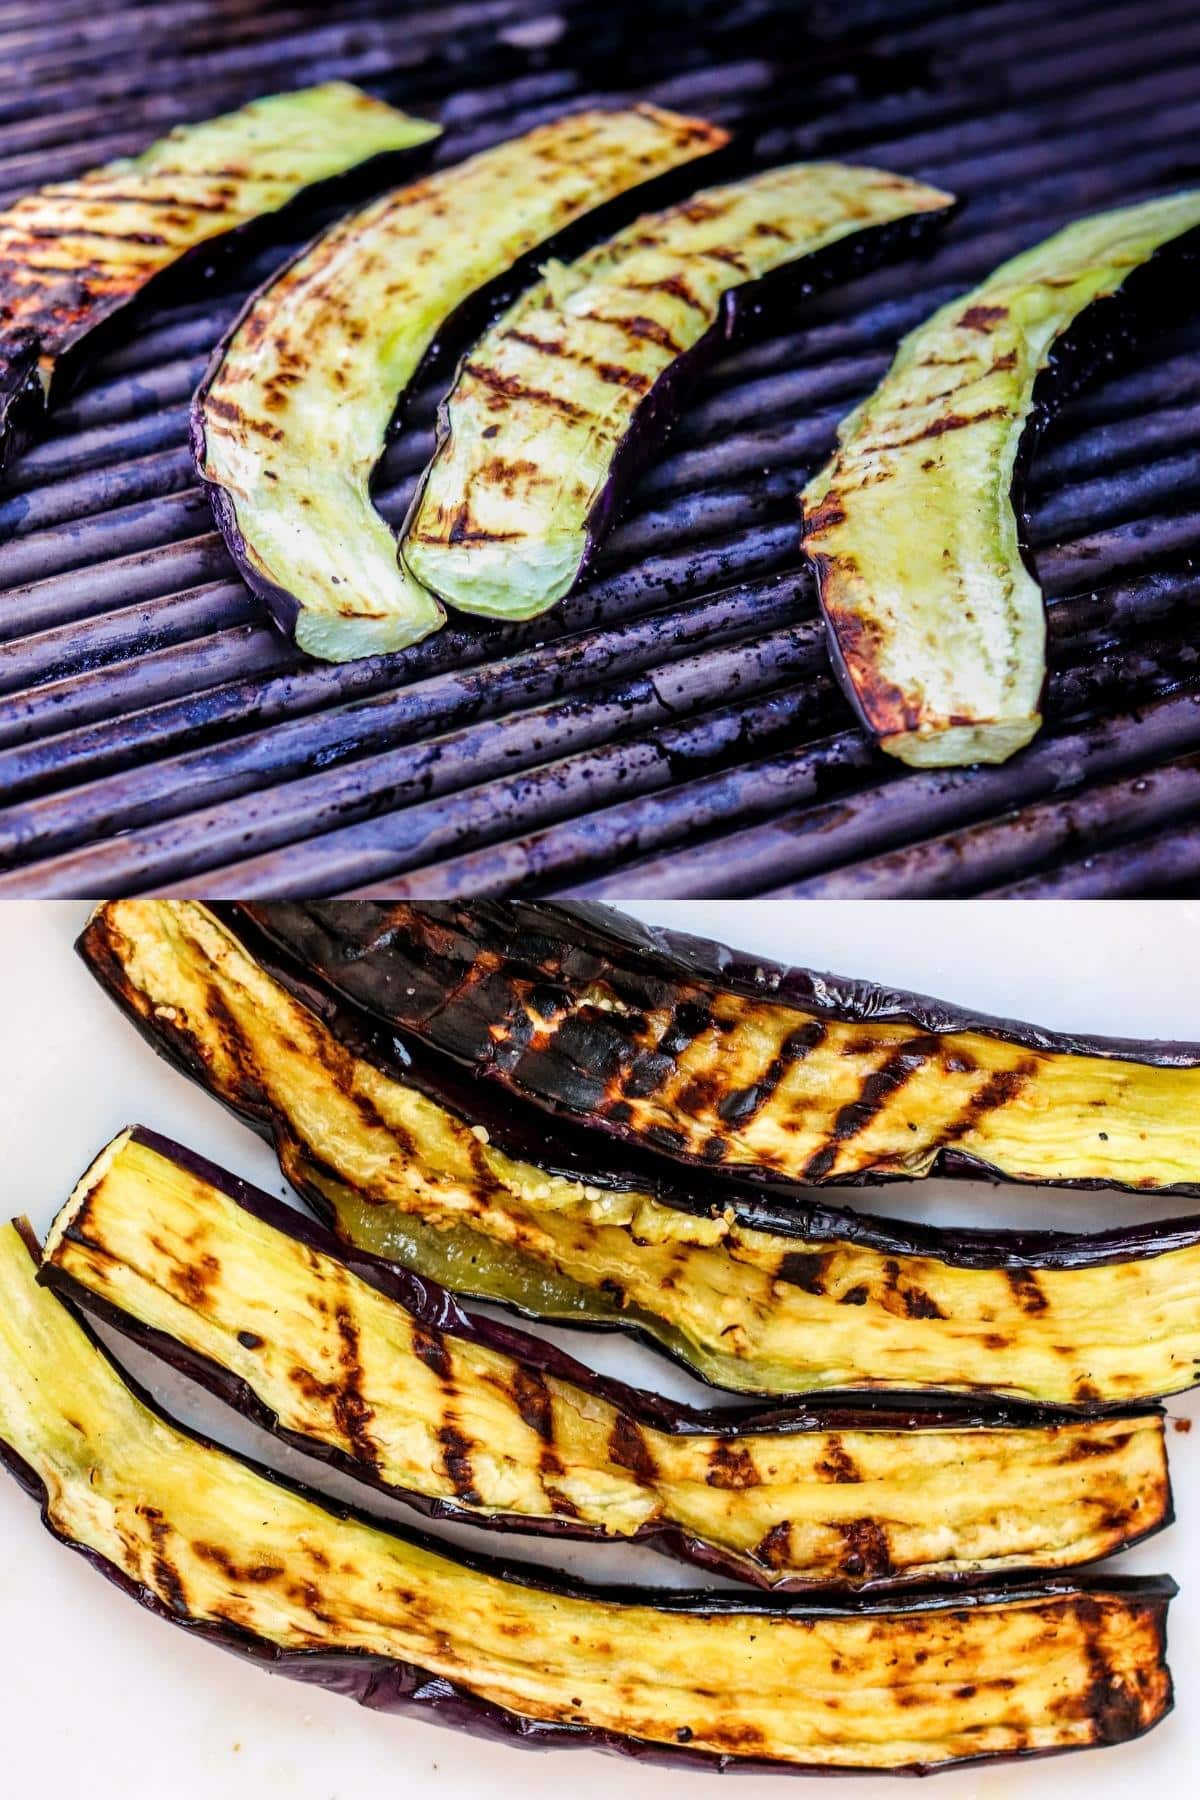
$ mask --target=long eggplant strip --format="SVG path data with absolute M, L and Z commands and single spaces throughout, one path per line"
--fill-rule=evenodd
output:
M 1169 1522 L 1171 1506 L 1161 1412 L 1020 1424 L 933 1410 L 899 1417 L 818 1407 L 791 1415 L 701 1414 L 607 1382 L 532 1337 L 464 1314 L 444 1291 L 339 1250 L 335 1239 L 288 1207 L 141 1127 L 110 1142 L 78 1184 L 46 1236 L 42 1279 L 191 1373 L 266 1428 L 436 1515 L 568 1536 L 643 1538 L 763 1587 L 886 1588 L 935 1580 L 962 1583 L 1016 1570 L 1069 1568 L 1103 1557 Z
M 885 751 L 915 766 L 944 766 L 1003 761 L 1030 741 L 1040 727 L 1046 636 L 1042 591 L 1025 563 L 1014 494 L 1055 398 L 1065 398 L 1127 332 L 1135 295 L 1151 287 L 1170 301 L 1193 287 L 1200 236 L 1200 189 L 1080 219 L 996 269 L 979 286 L 942 307 L 906 337 L 882 383 L 840 425 L 838 451 L 804 490 L 805 548 L 813 562 L 835 665 L 851 702 Z
M 0 462 L 7 450 L 10 415 L 42 412 L 62 374 L 61 361 L 159 276 L 197 249 L 278 211 L 306 190 L 438 136 L 440 127 L 397 111 L 342 81 L 263 98 L 222 117 L 176 128 L 146 150 L 24 197 L 0 214 Z
M 369 485 L 395 411 L 431 344 L 462 305 L 532 252 L 595 208 L 724 144 L 728 134 L 717 127 L 647 106 L 578 113 L 546 124 L 386 196 L 335 225 L 254 296 L 218 351 L 192 405 L 192 435 L 197 468 L 208 486 L 216 517 L 240 571 L 303 651 L 332 662 L 400 650 L 440 627 L 441 606 L 401 564 L 395 535 L 373 505 Z
M 532 1739 L 797 1768 L 915 1769 L 1124 1741 L 1150 1729 L 1172 1704 L 1164 1634 L 1170 1582 L 1052 1581 L 1041 1587 L 860 1605 L 856 1612 L 718 1595 L 622 1595 L 560 1586 L 527 1571 L 452 1555 L 426 1540 L 332 1505 L 180 1427 L 132 1389 L 63 1303 L 37 1281 L 35 1255 L 16 1226 L 0 1228 L 0 1456 L 41 1504 L 48 1528 L 154 1611 L 242 1654 L 387 1710 L 427 1704 L 458 1724 Z
M 510 618 L 529 618 L 555 604 L 579 580 L 617 509 L 623 489 L 666 431 L 686 388 L 729 340 L 743 311 L 762 303 L 771 278 L 803 273 L 809 286 L 858 270 L 882 239 L 909 237 L 952 204 L 952 196 L 890 172 L 835 163 L 810 163 L 766 171 L 722 187 L 704 190 L 668 210 L 643 216 L 569 265 L 553 264 L 470 350 L 442 407 L 437 450 L 402 538 L 403 560 L 420 581 L 457 609 Z
M 1141 1045 L 1059 1037 L 1039 1029 L 954 1011 L 942 1003 L 755 960 L 714 944 L 643 926 L 611 909 L 502 902 L 410 904 L 319 902 L 250 904 L 246 915 L 324 983 L 373 1015 L 448 1053 L 522 1100 L 556 1110 L 662 1156 L 723 1172 L 782 1183 L 831 1183 L 875 1175 L 921 1177 L 948 1160 L 1029 1182 L 1096 1184 L 1200 1193 L 1200 1045 Z
M 346 1240 L 429 1276 L 458 1292 L 510 1305 L 534 1317 L 636 1328 L 712 1383 L 741 1392 L 783 1394 L 829 1389 L 995 1393 L 1052 1404 L 1129 1402 L 1186 1388 L 1200 1376 L 1200 1219 L 1096 1235 L 943 1232 L 897 1225 L 820 1206 L 769 1207 L 730 1188 L 719 1212 L 677 1190 L 609 1185 L 562 1165 L 551 1142 L 554 1123 L 538 1120 L 531 1151 L 520 1116 L 449 1104 L 417 1060 L 387 1063 L 387 1039 L 358 1039 L 346 1009 L 323 1017 L 255 958 L 229 927 L 197 902 L 135 900 L 106 903 L 80 939 L 80 951 L 103 984 L 159 1051 L 274 1140 L 285 1175 Z

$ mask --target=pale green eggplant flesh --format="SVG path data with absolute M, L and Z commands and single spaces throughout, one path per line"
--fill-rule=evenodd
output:
M 1045 621 L 1041 588 L 1023 562 L 1013 489 L 1025 430 L 1038 422 L 1037 378 L 1050 364 L 1055 345 L 1089 306 L 1113 294 L 1163 246 L 1200 227 L 1200 190 L 1079 220 L 998 269 L 975 290 L 945 305 L 904 340 L 888 374 L 871 396 L 842 422 L 837 452 L 804 491 L 805 549 L 813 561 L 836 661 L 850 696 L 883 750 L 914 766 L 941 766 L 1004 761 L 1037 734 L 1045 672 Z
M 436 1325 L 319 1244 L 301 1216 L 136 1129 L 113 1140 L 82 1178 L 46 1237 L 45 1264 L 52 1281 L 124 1328 L 189 1369 L 198 1361 L 218 1393 L 301 1445 L 312 1445 L 373 1483 L 465 1517 L 596 1537 L 665 1537 L 668 1544 L 701 1545 L 700 1560 L 764 1586 L 831 1586 L 974 1579 L 1024 1568 L 1063 1568 L 1098 1559 L 1164 1524 L 1171 1514 L 1162 1415 L 1156 1412 L 1016 1425 L 927 1413 L 869 1424 L 866 1412 L 805 1416 L 790 1429 L 660 1427 L 620 1405 L 582 1368 L 576 1381 L 538 1365 L 539 1344 L 506 1334 L 497 1348 L 486 1332 Z
M 699 193 L 683 204 L 644 217 L 569 265 L 553 264 L 469 352 L 446 404 L 438 449 L 401 546 L 406 566 L 426 586 L 459 610 L 524 619 L 546 610 L 570 590 L 613 511 L 617 463 L 635 442 L 663 429 L 675 398 L 665 401 L 667 376 L 673 383 L 703 347 L 715 348 L 733 321 L 730 300 L 765 276 L 857 233 L 950 205 L 952 196 L 886 171 L 817 162 L 780 169 Z
M 992 1393 L 1052 1404 L 1131 1402 L 1187 1388 L 1200 1371 L 1200 1233 L 1162 1226 L 1162 1248 L 1138 1231 L 1091 1258 L 1086 1238 L 1064 1259 L 1030 1257 L 1018 1266 L 957 1257 L 953 1233 L 944 1234 L 945 1250 L 902 1248 L 883 1231 L 812 1236 L 758 1228 L 731 1201 L 704 1214 L 681 1210 L 643 1189 L 597 1185 L 511 1153 L 431 1093 L 357 1054 L 263 966 L 222 922 L 195 901 L 126 900 L 106 903 L 91 920 L 79 946 L 97 974 L 154 1043 L 232 1108 L 270 1130 L 286 1175 L 350 1243 L 396 1260 L 458 1292 L 574 1323 L 596 1320 L 640 1329 L 710 1382 L 736 1391 L 779 1394 L 838 1389 Z
M 439 603 L 400 563 L 395 535 L 372 503 L 370 485 L 395 408 L 435 337 L 460 306 L 524 256 L 596 207 L 725 143 L 727 133 L 699 121 L 642 105 L 562 117 L 385 196 L 331 228 L 253 299 L 219 351 L 192 407 L 193 445 L 222 529 L 244 575 L 305 652 L 331 662 L 401 650 L 438 628 L 444 616 Z
M 25 196 L 0 214 L 1 404 L 16 398 L 15 378 L 21 365 L 31 393 L 49 399 L 56 366 L 65 352 L 190 251 L 283 207 L 303 190 L 346 173 L 358 165 L 438 136 L 439 126 L 408 116 L 341 81 L 262 98 L 235 112 L 197 124 L 181 125 L 142 152 Z
M 212 1642 L 386 1710 L 427 1705 L 458 1724 L 538 1736 L 619 1745 L 808 1768 L 923 1769 L 965 1760 L 1095 1746 L 1138 1736 L 1170 1710 L 1172 1685 L 1165 1661 L 1166 1582 L 1095 1581 L 989 1591 L 976 1599 L 943 1595 L 851 1611 L 718 1595 L 622 1596 L 573 1588 L 481 1560 L 466 1563 L 432 1542 L 338 1508 L 189 1433 L 134 1393 L 70 1311 L 36 1277 L 35 1255 L 18 1228 L 0 1227 L 0 1459 L 40 1501 L 48 1528 L 146 1606 Z

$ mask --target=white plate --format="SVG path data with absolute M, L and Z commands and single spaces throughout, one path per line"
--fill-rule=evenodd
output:
M 586 1751 L 535 1755 L 412 1720 L 375 1716 L 329 1695 L 262 1674 L 150 1617 L 51 1539 L 14 1483 L 0 1479 L 0 1720 L 4 1723 L 0 1793 L 109 1800 L 210 1800 L 394 1800 L 423 1794 L 549 1800 L 569 1787 L 574 1800 L 610 1800 L 615 1785 L 631 1799 L 727 1794 L 715 1775 L 644 1767 Z M 632 906 L 629 910 L 787 959 L 934 992 L 965 1004 L 1058 1027 L 1141 1036 L 1200 1037 L 1200 905 L 1128 903 L 1033 906 L 945 903 L 820 904 L 691 902 Z M 154 1056 L 105 1000 L 70 950 L 86 909 L 65 904 L 7 904 L 0 912 L 0 1100 L 7 1214 L 26 1212 L 41 1231 L 95 1150 L 127 1121 L 144 1121 L 276 1193 L 284 1191 L 272 1156 L 250 1133 Z M 950 1800 L 1126 1800 L 1132 1786 L 1161 1800 L 1194 1795 L 1200 1766 L 1200 1431 L 1169 1434 L 1179 1523 L 1119 1562 L 1125 1572 L 1169 1570 L 1184 1588 L 1172 1611 L 1171 1658 L 1179 1693 L 1176 1713 L 1141 1743 L 1048 1761 L 942 1774 L 936 1792 Z M 1138 1198 L 929 1185 L 918 1194 L 888 1189 L 889 1210 L 939 1220 L 1105 1226 L 1156 1210 Z M 523 1538 L 518 1552 L 602 1578 L 694 1585 L 695 1576 L 647 1550 L 543 1549 Z M 687 1396 L 701 1391 L 653 1354 L 600 1335 L 554 1333 L 578 1355 L 628 1379 Z M 183 1382 L 136 1358 L 171 1407 L 225 1439 L 304 1469 Z M 837 1791 L 873 1800 L 898 1790 L 884 1777 L 852 1777 Z M 461 1528 L 445 1535 L 494 1550 L 497 1539 Z M 1200 1417 L 1195 1401 L 1171 1403 L 1179 1419 Z M 318 1467 L 315 1482 L 355 1492 Z M 786 1776 L 759 1778 L 782 1796 Z

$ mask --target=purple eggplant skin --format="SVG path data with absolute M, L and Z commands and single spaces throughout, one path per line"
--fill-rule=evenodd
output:
M 908 1430 L 1051 1426 L 1079 1419 L 1081 1412 L 1111 1416 L 1162 1416 L 1164 1408 L 1154 1403 L 1088 1408 L 1059 1408 L 1002 1400 L 930 1404 L 928 1398 L 910 1403 L 887 1394 L 855 1406 L 838 1397 L 761 1410 L 735 1406 L 698 1408 L 632 1387 L 592 1370 L 545 1340 L 493 1319 L 468 1312 L 451 1293 L 436 1282 L 369 1253 L 349 1247 L 321 1225 L 179 1143 L 140 1125 L 130 1135 L 221 1192 L 249 1214 L 345 1267 L 426 1326 L 442 1334 L 500 1352 L 536 1372 L 562 1380 L 613 1404 L 636 1422 L 676 1435 L 722 1435 L 734 1442 L 744 1434 L 790 1434 L 809 1431 Z M 332 1446 L 285 1428 L 245 1381 L 164 1332 L 141 1324 L 51 1263 L 41 1263 L 41 1283 L 201 1385 L 235 1411 L 284 1442 L 431 1518 L 549 1537 L 610 1542 L 600 1529 L 565 1519 L 482 1512 L 389 1485 L 366 1464 Z M 829 1595 L 887 1593 L 928 1585 L 919 1574 L 814 1582 L 798 1576 L 774 1580 L 752 1559 L 696 1538 L 672 1524 L 650 1524 L 632 1536 L 669 1555 L 755 1587 L 771 1591 Z M 941 1589 L 974 1589 L 994 1579 L 985 1572 L 965 1572 L 939 1579 Z M 1175 1521 L 1173 1498 L 1169 1493 L 1161 1520 L 1121 1544 L 1127 1550 Z
M 498 1058 L 490 1027 L 504 1016 L 506 979 L 540 983 L 552 1002 L 555 988 L 579 989 L 608 980 L 634 1008 L 670 1004 L 681 984 L 800 1010 L 825 1022 L 906 1024 L 934 1038 L 967 1031 L 1036 1051 L 1116 1059 L 1153 1067 L 1200 1068 L 1200 1044 L 1071 1034 L 969 1011 L 940 1000 L 856 979 L 778 964 L 710 940 L 642 923 L 598 902 L 448 902 L 282 901 L 235 903 L 235 929 L 250 924 L 314 984 L 349 1001 L 392 1033 L 416 1039 L 503 1091 L 513 1103 L 568 1119 L 576 1130 L 614 1137 L 628 1154 L 631 1133 L 587 1104 L 597 1065 L 619 1056 L 625 1042 L 618 1030 L 592 1022 L 587 1069 L 550 1050 L 541 1060 L 545 1081 L 536 1090 L 514 1078 L 510 1056 Z M 825 1178 L 808 1175 L 803 1181 L 772 1168 L 741 1161 L 732 1169 L 692 1154 L 684 1147 L 664 1144 L 644 1153 L 655 1163 L 703 1169 L 706 1187 L 736 1182 L 803 1197 Z M 479 955 L 486 958 L 499 996 L 497 1007 L 447 1004 L 447 994 Z M 953 1177 L 996 1179 L 999 1171 L 966 1151 L 947 1145 L 927 1173 Z M 871 1169 L 829 1176 L 831 1186 L 874 1185 L 911 1176 Z M 1105 1178 L 1057 1179 L 1053 1185 L 1094 1191 L 1122 1185 Z M 1200 1183 L 1179 1183 L 1156 1188 L 1158 1193 L 1200 1198 Z M 438 940 L 437 968 L 430 966 L 418 937 L 427 931 Z
M 471 1122 L 486 1127 L 492 1141 L 513 1158 L 533 1162 L 547 1172 L 615 1190 L 641 1190 L 667 1206 L 699 1216 L 709 1216 L 715 1203 L 708 1180 L 692 1184 L 687 1171 L 669 1170 L 625 1142 L 597 1165 L 595 1139 L 572 1120 L 516 1109 L 506 1095 L 473 1078 L 420 1043 L 383 1026 L 352 1003 L 315 984 L 310 973 L 259 931 L 243 903 L 214 903 L 210 908 L 271 976 L 309 1007 L 346 1048 Z M 813 1188 L 800 1189 L 794 1202 L 753 1186 L 731 1182 L 720 1189 L 720 1201 L 745 1227 L 815 1243 L 844 1241 L 892 1254 L 924 1256 L 963 1268 L 1065 1269 L 1136 1260 L 1200 1244 L 1200 1214 L 1089 1233 L 933 1226 L 838 1207 L 815 1197 Z M 150 1026 L 123 994 L 121 970 L 109 960 L 101 940 L 85 927 L 74 947 L 90 971 L 151 1049 L 191 1080 L 206 1088 L 205 1069 L 169 1029 Z M 276 1141 L 270 1116 L 250 1105 L 231 1106 L 219 1102 L 268 1142 Z M 919 1410 L 928 1405 L 928 1394 L 882 1396 L 872 1390 L 858 1397 L 871 1412 L 888 1403 Z M 315 1189 L 301 1195 L 323 1224 L 331 1222 L 327 1202 Z M 590 1331 L 619 1330 L 636 1338 L 642 1335 L 628 1324 L 589 1319 L 581 1327 Z M 379 1260 L 408 1279 L 422 1280 L 383 1258 Z M 1091 1404 L 1062 1410 L 1072 1416 L 1097 1409 Z M 517 1315 L 537 1322 L 538 1313 L 511 1306 Z M 346 1244 L 339 1238 L 337 1255 L 348 1261 Z M 978 1169 L 959 1169 L 955 1173 L 977 1179 Z M 651 1349 L 665 1353 L 657 1340 L 645 1339 Z
M 54 362 L 53 397 L 55 403 L 69 395 L 93 366 L 154 308 L 195 292 L 197 285 L 208 286 L 247 252 L 289 242 L 299 226 L 321 209 L 349 207 L 429 163 L 436 146 L 436 140 L 379 154 L 342 173 L 306 187 L 274 211 L 246 221 L 221 236 L 197 245 L 145 283 L 135 295 L 78 335 Z M 0 477 L 11 459 L 33 440 L 48 408 L 37 372 L 39 345 L 30 333 L 29 341 L 6 345 L 0 365 Z
M 47 1530 L 150 1612 L 262 1668 L 341 1694 L 371 1709 L 387 1713 L 427 1715 L 476 1735 L 535 1748 L 579 1747 L 611 1751 L 656 1764 L 776 1773 L 855 1773 L 711 1753 L 628 1738 L 607 1730 L 526 1718 L 481 1699 L 462 1686 L 413 1665 L 362 1651 L 291 1651 L 238 1627 L 198 1620 L 165 1605 L 153 1592 L 132 1581 L 104 1556 L 60 1534 L 49 1518 L 49 1498 L 39 1476 L 0 1438 L 0 1462 L 38 1505 Z M 926 1588 L 898 1603 L 877 1597 L 847 1602 L 806 1598 L 802 1606 L 789 1596 L 648 1590 L 643 1588 L 590 1586 L 535 1566 L 454 1550 L 459 1566 L 538 1591 L 705 1615 L 794 1613 L 816 1619 L 857 1614 L 910 1615 L 945 1607 L 947 1594 Z M 448 1551 L 438 1540 L 332 1499 L 244 1454 L 230 1450 L 174 1418 L 116 1362 L 68 1300 L 64 1302 L 103 1360 L 112 1366 L 139 1401 L 181 1435 L 240 1464 L 278 1488 L 313 1502 L 334 1518 L 357 1521 L 446 1559 Z M 1122 1594 L 1153 1606 L 1160 1657 L 1166 1655 L 1168 1606 L 1179 1590 L 1170 1577 L 1091 1577 L 999 1584 L 953 1597 L 955 1609 L 1063 1595 Z M 1021 1761 L 1068 1752 L 1058 1749 L 973 1758 L 932 1766 L 917 1763 L 887 1773 L 922 1775 L 981 1762 Z M 23 1231 L 34 1264 L 41 1263 L 37 1242 L 27 1228 Z M 1116 1720 L 1112 1739 L 1130 1739 Z M 1169 1700 L 1154 1725 L 1172 1709 Z
M 954 200 L 936 212 L 917 214 L 870 228 L 795 263 L 784 265 L 760 280 L 729 289 L 722 295 L 714 324 L 696 343 L 677 357 L 647 393 L 614 456 L 607 479 L 586 520 L 586 545 L 572 584 L 573 589 L 588 575 L 602 542 L 616 524 L 631 486 L 661 448 L 699 378 L 725 352 L 792 314 L 796 303 L 835 285 L 851 281 L 891 256 L 925 244 L 933 231 L 942 229 L 961 207 Z M 438 407 L 434 456 L 445 446 L 451 432 L 448 393 Z M 415 492 L 399 534 L 403 543 L 419 511 L 428 475 L 427 468 Z
M 391 439 L 401 426 L 409 397 L 442 372 L 452 369 L 470 344 L 507 307 L 547 258 L 572 259 L 594 239 L 608 235 L 646 206 L 663 206 L 686 196 L 695 186 L 695 170 L 687 163 L 601 204 L 516 260 L 502 276 L 476 290 L 448 315 L 417 367 L 405 392 L 398 396 L 387 436 Z M 227 491 L 204 475 L 208 453 L 202 412 L 230 345 L 246 317 L 276 282 L 312 249 L 317 237 L 306 242 L 250 295 L 213 350 L 206 371 L 192 399 L 189 414 L 189 444 L 197 475 L 208 496 L 216 523 L 239 574 L 264 605 L 281 633 L 293 639 L 300 608 L 296 596 L 265 577 L 254 561 L 236 518 L 236 509 Z M 733 168 L 736 155 L 728 143 L 706 153 L 702 160 L 706 176 Z

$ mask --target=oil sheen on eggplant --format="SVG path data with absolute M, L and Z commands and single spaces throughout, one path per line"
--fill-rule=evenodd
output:
M 790 1768 L 931 1769 L 963 1761 L 1096 1746 L 1137 1737 L 1170 1710 L 1171 1683 L 1164 1656 L 1170 1582 L 1054 1579 L 1039 1587 L 858 1603 L 856 1610 L 766 1596 L 621 1594 L 562 1585 L 537 1572 L 454 1555 L 430 1541 L 330 1503 L 183 1429 L 130 1387 L 70 1310 L 36 1279 L 35 1254 L 17 1226 L 0 1227 L 0 1459 L 42 1504 L 46 1526 L 152 1611 L 242 1655 L 388 1711 L 427 1706 L 450 1722 L 531 1742 L 591 1745 L 692 1761 L 737 1759 Z
M 321 981 L 371 1013 L 471 1067 L 512 1094 L 599 1128 L 660 1157 L 776 1184 L 838 1182 L 873 1176 L 923 1176 L 952 1158 L 1026 1182 L 1083 1182 L 1200 1193 L 1200 1048 L 1061 1038 L 1035 1028 L 956 1012 L 943 1004 L 762 962 L 715 945 L 645 928 L 612 909 L 502 903 L 319 902 L 247 904 L 246 915 Z
M 487 1109 L 487 1085 L 476 1083 L 470 1108 L 402 1046 L 389 1060 L 390 1037 L 362 1035 L 344 1009 L 316 1011 L 251 955 L 225 923 L 194 901 L 129 900 L 105 903 L 79 940 L 89 966 L 158 1050 L 273 1140 L 285 1175 L 345 1240 L 466 1294 L 564 1323 L 618 1325 L 641 1333 L 712 1384 L 740 1392 L 781 1395 L 834 1389 L 997 1394 L 1049 1404 L 1132 1402 L 1186 1388 L 1200 1376 L 1200 1219 L 1080 1238 L 1063 1234 L 961 1233 L 900 1226 L 823 1206 L 776 1206 L 730 1187 L 714 1198 L 639 1177 L 594 1173 L 548 1119 L 536 1117 L 529 1132 L 509 1102 Z
M 735 320 L 764 277 L 807 258 L 816 279 L 822 254 L 877 227 L 913 226 L 950 205 L 952 196 L 889 172 L 834 163 L 810 163 L 770 171 L 702 192 L 667 210 L 644 216 L 569 265 L 554 262 L 469 352 L 441 413 L 437 451 L 401 542 L 404 561 L 422 583 L 457 609 L 507 618 L 531 618 L 560 600 L 578 580 L 617 507 L 621 490 L 667 428 L 684 386 L 733 334 Z
M 445 617 L 439 604 L 400 563 L 395 535 L 371 502 L 370 483 L 397 406 L 435 338 L 470 297 L 593 209 L 724 144 L 728 135 L 717 127 L 647 106 L 582 112 L 554 121 L 386 195 L 335 225 L 254 296 L 216 354 L 191 408 L 193 451 L 222 531 L 242 573 L 301 649 L 331 662 L 401 650 L 439 627 Z
M 1045 671 L 1045 620 L 1041 588 L 1024 563 L 1013 487 L 1051 404 L 1087 373 L 1103 332 L 1083 359 L 1068 341 L 1081 313 L 1112 296 L 1166 246 L 1200 228 L 1200 190 L 1082 219 L 1003 265 L 970 293 L 946 304 L 905 339 L 881 385 L 841 423 L 837 453 L 804 490 L 805 549 L 813 561 L 834 658 L 848 695 L 884 751 L 918 767 L 1003 762 L 1038 732 Z
M 26 196 L 0 213 L 0 461 L 5 452 L 10 413 L 37 416 L 49 401 L 64 357 L 188 253 L 282 208 L 305 189 L 344 175 L 357 166 L 437 137 L 440 127 L 397 111 L 341 81 L 263 98 L 220 118 L 178 127 L 144 151 Z
M 134 1127 L 101 1151 L 56 1218 L 45 1243 L 43 1279 L 190 1373 L 266 1428 L 436 1516 L 575 1537 L 643 1538 L 761 1587 L 888 1588 L 937 1580 L 956 1584 L 1020 1570 L 1072 1568 L 1107 1555 L 1169 1522 L 1172 1510 L 1160 1411 L 1078 1420 L 1053 1415 L 1020 1423 L 950 1411 L 894 1415 L 821 1407 L 793 1414 L 699 1413 L 607 1382 L 532 1336 L 462 1313 L 446 1292 L 344 1251 L 320 1225 L 157 1135 Z

